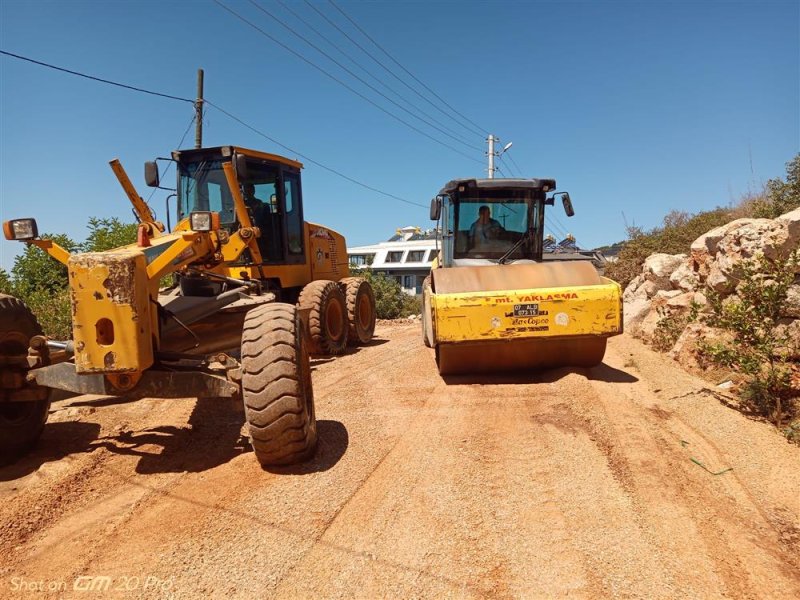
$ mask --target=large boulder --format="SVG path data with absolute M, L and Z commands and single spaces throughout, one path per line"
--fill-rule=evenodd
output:
M 779 256 L 783 257 L 787 257 L 791 252 L 800 248 L 800 207 L 775 219 L 775 223 L 779 226 L 772 235 L 772 242 Z M 795 272 L 800 273 L 800 261 Z
M 686 260 L 687 256 L 684 254 L 673 255 L 661 253 L 655 253 L 646 258 L 643 267 L 643 272 L 645 279 L 654 283 L 658 286 L 659 290 L 667 290 L 672 289 L 670 282 L 670 277 L 677 268 Z
M 684 260 L 673 272 L 670 276 L 670 282 L 673 288 L 682 290 L 687 292 L 698 289 L 700 282 L 700 278 L 697 272 L 693 269 L 693 262 Z
M 687 325 L 669 352 L 669 356 L 688 370 L 698 372 L 706 369 L 710 366 L 700 351 L 700 342 L 711 344 L 721 342 L 732 343 L 732 336 L 727 332 L 713 328 L 698 322 L 694 322 Z
M 692 263 L 695 271 L 699 273 L 701 277 L 705 277 L 709 273 L 710 264 L 717 253 L 719 243 L 727 235 L 729 231 L 742 225 L 750 223 L 754 219 L 738 219 L 731 222 L 713 229 L 697 238 L 690 246 L 690 254 Z
M 643 299 L 647 299 L 646 293 L 642 286 L 645 280 L 643 275 L 638 275 L 633 278 L 623 292 L 623 300 L 626 304 L 634 302 L 636 300 Z
M 795 284 L 788 287 L 786 300 L 781 311 L 781 316 L 790 318 L 799 319 L 800 317 L 800 284 Z

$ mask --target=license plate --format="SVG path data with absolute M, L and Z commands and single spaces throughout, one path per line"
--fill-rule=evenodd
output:
M 514 304 L 513 315 L 516 317 L 527 317 L 538 316 L 539 312 L 539 304 Z

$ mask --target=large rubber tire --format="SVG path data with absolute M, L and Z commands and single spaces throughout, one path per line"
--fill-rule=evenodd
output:
M 348 328 L 345 296 L 336 282 L 325 280 L 316 280 L 306 285 L 301 292 L 298 301 L 298 307 L 310 309 L 309 317 L 310 353 L 317 355 L 336 355 L 344 353 L 347 343 Z
M 253 309 L 246 314 L 243 328 L 241 350 L 242 374 L 242 392 L 246 417 L 256 458 L 264 467 L 294 464 L 312 456 L 316 448 L 317 432 L 309 359 L 301 323 L 296 307 L 290 304 L 270 303 Z
M 356 277 L 340 279 L 339 284 L 345 296 L 348 325 L 348 342 L 352 345 L 364 345 L 373 339 L 376 321 L 376 309 L 374 293 L 369 282 L 362 278 Z
M 39 401 L 13 402 L 5 402 L 0 398 L 0 464 L 14 460 L 31 449 L 41 435 L 49 413 L 50 403 L 49 393 L 47 398 Z M 35 335 L 42 335 L 42 330 L 36 318 L 27 306 L 20 300 L 12 296 L 0 294 L 0 357 L 27 356 L 30 339 Z M 4 390 L 4 395 L 8 398 L 13 398 L 14 390 Z
M 431 278 L 429 274 L 423 281 L 422 287 L 421 320 L 422 336 L 424 345 L 429 348 L 433 346 L 432 339 L 433 339 L 432 330 L 432 314 L 426 291 L 429 295 L 431 287 Z

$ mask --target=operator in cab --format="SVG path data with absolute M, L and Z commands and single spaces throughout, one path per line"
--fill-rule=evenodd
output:
M 486 204 L 479 207 L 478 219 L 470 226 L 469 237 L 469 244 L 471 248 L 478 248 L 490 242 L 498 239 L 500 235 L 504 230 L 501 224 L 496 220 L 491 217 L 490 207 Z

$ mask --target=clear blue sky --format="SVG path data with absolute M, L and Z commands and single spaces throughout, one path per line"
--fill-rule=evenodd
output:
M 578 215 L 569 220 L 559 211 L 557 229 L 571 231 L 585 248 L 624 239 L 624 220 L 645 227 L 656 226 L 670 209 L 696 211 L 726 204 L 767 179 L 785 174 L 784 164 L 800 149 L 800 2 L 356 2 L 337 0 L 338 5 L 404 66 L 482 129 L 514 143 L 510 153 L 526 177 L 553 177 L 572 197 Z M 471 156 L 473 161 L 405 127 L 292 55 L 209 0 L 187 2 L 0 1 L 0 45 L 1 49 L 78 71 L 177 96 L 194 98 L 197 67 L 205 68 L 205 97 L 293 149 L 374 187 L 425 205 L 449 178 L 485 176 L 483 137 L 454 123 L 389 77 L 300 0 L 286 0 L 290 7 L 381 78 L 466 139 L 466 147 L 406 115 L 344 73 L 245 0 L 221 0 L 253 22 L 404 119 Z M 130 207 L 106 162 L 119 156 L 142 195 L 151 193 L 143 184 L 142 162 L 173 150 L 192 118 L 192 105 L 123 90 L 0 56 L 0 217 L 36 216 L 42 231 L 65 232 L 82 241 L 88 216 L 129 218 Z M 304 177 L 305 217 L 343 232 L 351 246 L 377 242 L 404 225 L 430 226 L 426 208 L 407 205 L 360 188 L 308 162 Z M 205 145 L 235 144 L 293 156 L 211 108 L 206 114 Z M 257 0 L 264 9 L 274 13 L 345 63 L 344 59 L 275 0 Z M 315 6 L 388 64 L 392 64 L 324 0 L 313 0 Z M 0 264 L 8 269 L 19 246 L 2 240 Z M 151 203 L 162 218 L 165 192 L 157 192 Z M 192 130 L 182 146 L 194 144 Z

